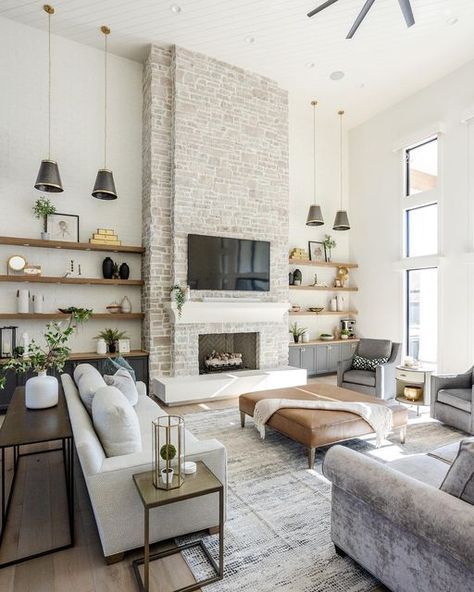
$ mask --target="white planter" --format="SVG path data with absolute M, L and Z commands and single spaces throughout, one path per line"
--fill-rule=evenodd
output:
M 173 469 L 169 469 L 168 473 L 166 469 L 162 469 L 161 472 L 161 479 L 164 485 L 169 487 L 172 483 L 174 474 L 174 470 Z
M 50 234 L 47 232 L 41 232 L 41 239 L 44 240 L 50 240 Z
M 348 340 L 348 335 L 343 334 L 343 335 L 340 336 L 340 339 L 343 340 Z
M 46 371 L 38 372 L 38 376 L 31 378 L 26 382 L 25 393 L 25 403 L 27 408 L 32 409 L 42 409 L 55 406 L 58 402 L 58 381 L 56 377 L 46 375 Z

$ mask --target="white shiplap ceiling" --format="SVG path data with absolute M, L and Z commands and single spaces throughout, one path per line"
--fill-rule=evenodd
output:
M 339 106 L 345 107 L 351 126 L 359 122 L 437 79 L 474 58 L 474 0 L 412 0 L 416 24 L 410 29 L 406 28 L 397 0 L 377 0 L 353 40 L 346 40 L 345 36 L 365 0 L 341 0 L 310 20 L 305 14 L 324 0 L 57 0 L 53 1 L 56 11 L 52 25 L 54 33 L 87 45 L 102 48 L 102 39 L 97 27 L 106 23 L 113 30 L 108 44 L 113 53 L 139 61 L 143 60 L 147 45 L 152 42 L 164 45 L 177 44 L 274 78 L 284 87 L 299 94 L 301 99 L 318 98 L 323 111 L 331 112 Z M 46 30 L 48 20 L 41 8 L 44 2 L 32 0 L 0 0 L 0 16 Z M 329 79 L 330 72 L 342 70 L 346 76 L 338 82 Z M 173 5 L 182 8 L 178 14 L 170 9 Z

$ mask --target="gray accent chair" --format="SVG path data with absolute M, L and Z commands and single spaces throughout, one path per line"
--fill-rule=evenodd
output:
M 474 434 L 474 382 L 473 377 L 474 367 L 464 373 L 456 375 L 432 375 L 431 380 L 431 416 L 436 419 L 446 424 L 466 432 L 470 434 Z
M 331 524 L 331 537 L 339 556 L 347 555 L 367 570 L 393 592 L 472 592 L 474 588 L 474 506 L 439 489 L 458 451 L 459 442 L 425 454 L 417 454 L 401 458 L 386 464 L 340 445 L 331 447 L 324 458 L 323 473 L 332 483 Z
M 375 371 L 360 370 L 352 369 L 352 358 L 338 363 L 337 376 L 337 385 L 344 388 L 383 399 L 391 399 L 395 397 L 396 387 L 395 379 L 396 371 L 396 366 L 400 364 L 401 358 L 401 343 L 393 343 L 389 340 L 375 339 L 368 339 L 362 338 L 359 343 L 354 355 L 358 355 L 364 357 L 373 359 L 383 357 L 388 358 L 388 363 L 377 366 Z

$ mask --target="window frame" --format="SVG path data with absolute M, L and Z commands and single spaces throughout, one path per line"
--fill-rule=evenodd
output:
M 419 195 L 428 193 L 432 191 L 437 191 L 438 187 L 439 177 L 439 134 L 435 134 L 435 135 L 425 140 L 405 148 L 404 150 L 405 164 L 405 198 L 412 198 Z M 434 142 L 437 142 L 437 172 L 438 170 L 436 186 L 433 190 L 429 190 L 412 194 L 410 194 L 410 154 L 412 151 L 427 145 Z
M 421 205 L 417 205 L 413 207 L 404 208 L 405 219 L 404 220 L 405 232 L 404 243 L 404 257 L 408 260 L 412 258 L 423 257 L 430 257 L 439 255 L 439 205 L 437 201 L 431 201 Z M 410 230 L 409 213 L 415 210 L 418 210 L 436 205 L 437 209 L 437 221 L 438 219 L 437 228 L 437 244 L 438 248 L 437 252 L 433 253 L 429 253 L 422 255 L 410 255 Z

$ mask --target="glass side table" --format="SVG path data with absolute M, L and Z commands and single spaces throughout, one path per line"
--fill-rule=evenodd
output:
M 133 479 L 140 496 L 144 509 L 144 557 L 133 561 L 133 567 L 138 584 L 140 592 L 149 592 L 149 565 L 151 561 L 161 559 L 179 553 L 184 550 L 199 547 L 214 570 L 215 575 L 190 585 L 180 588 L 174 592 L 191 592 L 209 584 L 223 579 L 224 561 L 224 489 L 222 484 L 202 461 L 198 461 L 196 473 L 185 476 L 183 485 L 177 489 L 163 490 L 155 488 L 153 484 L 153 471 L 133 475 Z M 213 493 L 219 493 L 219 560 L 218 565 L 202 540 L 184 544 L 172 549 L 150 555 L 149 522 L 151 509 Z M 142 579 L 139 569 L 140 565 L 144 565 L 144 574 Z

